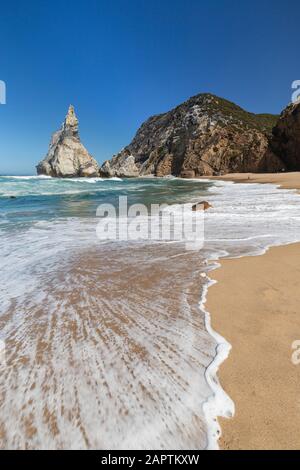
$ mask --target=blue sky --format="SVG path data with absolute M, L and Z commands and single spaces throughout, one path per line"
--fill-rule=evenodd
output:
M 229 99 L 251 111 L 279 113 L 291 98 L 291 82 L 300 78 L 299 61 L 299 30 L 300 2 L 296 0 L 243 0 L 126 0 L 47 1 L 43 0 L 11 1 L 0 4 L 0 79 L 7 83 L 7 105 L 0 105 L 0 174 L 34 174 L 36 163 L 46 154 L 51 134 L 59 127 L 70 103 L 74 104 L 80 121 L 80 132 L 83 143 L 100 163 L 129 143 L 140 124 L 151 115 L 166 111 L 193 95 L 208 91 Z

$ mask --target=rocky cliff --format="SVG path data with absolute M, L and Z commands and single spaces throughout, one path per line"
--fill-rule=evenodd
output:
M 273 137 L 270 144 L 272 151 L 282 159 L 288 171 L 300 171 L 300 101 L 289 105 L 282 113 L 277 124 L 273 130 Z
M 110 160 L 104 162 L 101 168 L 101 173 L 106 176 L 135 176 L 152 174 L 158 176 L 170 175 L 191 177 L 203 175 L 218 175 L 231 172 L 243 172 L 278 171 L 283 169 L 284 165 L 280 158 L 269 149 L 269 137 L 273 127 L 277 123 L 278 116 L 265 114 L 257 115 L 248 112 L 228 101 L 210 94 L 200 94 L 188 100 L 169 112 L 151 117 L 142 125 L 131 143 Z
M 97 163 L 88 152 L 83 145 L 80 140 L 78 129 L 78 120 L 75 114 L 74 108 L 71 104 L 64 122 L 60 130 L 54 133 L 52 137 L 47 155 L 37 166 L 37 173 L 57 177 L 76 177 L 74 176 L 84 177 L 99 176 L 99 167 Z

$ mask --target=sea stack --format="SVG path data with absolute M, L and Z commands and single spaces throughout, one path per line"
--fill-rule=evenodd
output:
M 95 159 L 91 156 L 83 145 L 80 140 L 78 129 L 78 120 L 74 111 L 74 107 L 70 104 L 68 112 L 60 130 L 54 133 L 52 137 L 47 155 L 36 167 L 38 175 L 46 175 L 56 177 L 62 177 L 66 178 L 77 177 L 92 177 L 99 176 L 99 167 Z

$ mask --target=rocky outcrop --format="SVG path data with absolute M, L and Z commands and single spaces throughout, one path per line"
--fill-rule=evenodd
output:
M 122 175 L 124 177 L 135 177 L 139 176 L 139 168 L 135 162 L 135 157 L 131 155 L 126 155 L 126 158 L 114 158 L 112 166 L 109 160 L 105 161 L 101 168 L 101 173 L 105 176 L 111 177 L 116 176 Z
M 283 169 L 284 165 L 280 158 L 269 149 L 269 137 L 278 117 L 271 115 L 256 115 L 248 112 L 228 101 L 210 94 L 200 94 L 190 99 L 169 112 L 151 117 L 142 125 L 131 143 L 110 160 L 103 164 L 101 171 L 105 176 L 126 176 L 149 175 L 162 176 L 171 175 L 189 177 L 219 175 L 232 172 L 243 172 L 278 171 Z
M 283 111 L 277 124 L 273 130 L 273 137 L 270 145 L 273 152 L 282 159 L 288 171 L 300 171 L 300 102 L 298 102 L 291 104 Z
M 99 167 L 96 161 L 88 152 L 83 145 L 80 140 L 78 129 L 78 120 L 75 114 L 74 108 L 71 104 L 64 122 L 60 130 L 54 133 L 52 137 L 47 155 L 37 166 L 37 173 L 57 177 L 88 177 L 99 176 Z

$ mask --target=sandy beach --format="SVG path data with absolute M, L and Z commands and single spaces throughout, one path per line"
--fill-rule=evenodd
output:
M 248 173 L 234 173 L 222 176 L 223 177 L 212 177 L 209 179 L 215 179 L 220 180 L 237 182 L 254 183 L 269 183 L 276 184 L 285 189 L 296 189 L 300 190 L 300 172 L 292 172 L 286 173 L 281 173 L 260 174 Z
M 223 387 L 235 403 L 235 414 L 234 419 L 221 419 L 222 433 L 220 444 L 222 449 L 295 449 L 300 448 L 299 424 L 300 420 L 300 365 L 294 365 L 291 359 L 293 342 L 300 339 L 300 243 L 272 248 L 263 256 L 248 257 L 221 261 L 221 268 L 212 272 L 210 276 L 218 282 L 209 289 L 207 307 L 211 315 L 213 328 L 225 337 L 232 345 L 230 356 L 222 365 L 219 372 L 219 378 Z M 281 174 L 230 174 L 220 179 L 241 182 L 275 183 L 286 189 L 300 189 L 300 173 L 285 173 Z

